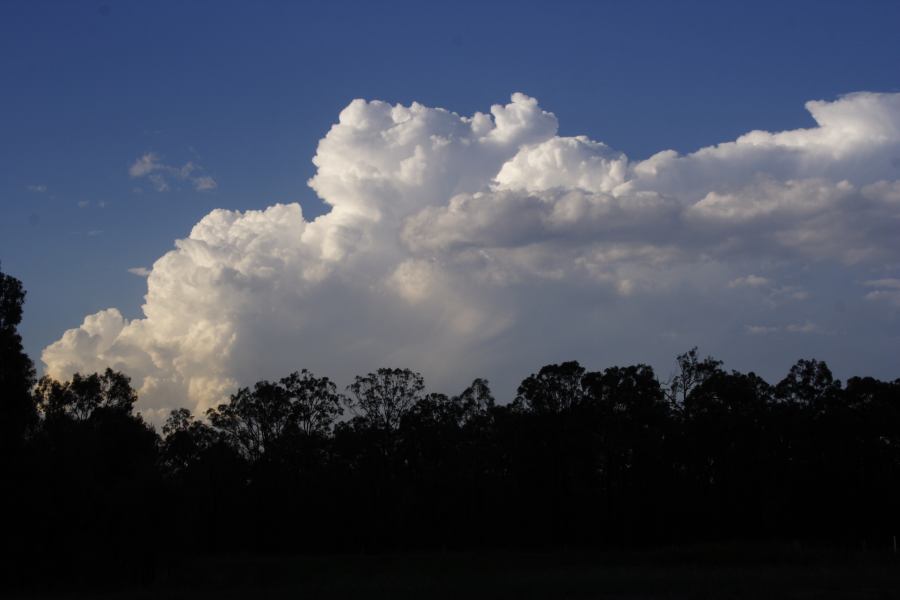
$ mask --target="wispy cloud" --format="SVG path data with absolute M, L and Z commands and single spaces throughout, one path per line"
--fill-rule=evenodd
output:
M 142 277 L 148 277 L 151 271 L 145 267 L 135 267 L 127 269 L 129 273 Z
M 785 329 L 790 333 L 809 334 L 824 334 L 828 332 L 819 325 L 809 321 L 807 321 L 800 323 L 788 324 Z
M 179 182 L 183 182 L 188 184 L 198 191 L 208 191 L 217 188 L 217 183 L 213 177 L 205 174 L 202 166 L 190 161 L 181 166 L 165 164 L 156 153 L 148 152 L 141 156 L 130 166 L 128 171 L 130 176 L 137 179 L 146 178 L 158 192 L 165 192 L 171 190 L 173 185 Z
M 159 161 L 158 156 L 154 153 L 150 152 L 143 155 L 134 162 L 129 169 L 129 175 L 132 177 L 143 177 L 157 170 L 165 168 Z
M 44 184 L 33 184 L 31 185 L 27 185 L 26 188 L 29 191 L 37 193 L 45 193 L 49 188 Z
M 771 281 L 767 278 L 751 274 L 746 276 L 737 278 L 729 282 L 728 287 L 731 288 L 747 287 L 756 288 L 763 287 L 771 285 Z
M 870 280 L 863 282 L 864 287 L 879 288 L 865 294 L 864 298 L 869 301 L 882 302 L 889 304 L 893 306 L 900 307 L 900 279 L 896 278 L 882 278 L 884 279 Z
M 202 176 L 191 179 L 195 189 L 199 191 L 211 190 L 217 188 L 217 183 L 212 177 L 206 176 Z
M 896 289 L 900 290 L 900 279 L 894 278 L 884 278 L 886 279 L 871 280 L 864 282 L 864 285 L 868 287 L 874 287 L 883 288 Z
M 745 330 L 747 334 L 756 336 L 773 334 L 782 332 L 793 334 L 826 334 L 830 332 L 819 325 L 809 321 L 792 323 L 785 326 L 763 325 L 746 325 Z
M 808 299 L 810 295 L 809 292 L 801 287 L 793 285 L 781 285 L 769 278 L 757 275 L 751 274 L 733 279 L 728 283 L 727 287 L 731 289 L 739 289 L 743 288 L 759 290 L 765 293 L 765 302 L 771 306 L 776 306 L 786 301 L 799 301 Z
M 82 200 L 77 202 L 78 209 L 86 209 L 92 207 L 99 209 L 104 209 L 107 205 L 107 201 L 96 201 Z

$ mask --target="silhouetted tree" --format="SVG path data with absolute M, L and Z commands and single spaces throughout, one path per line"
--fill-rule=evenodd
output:
M 242 388 L 230 398 L 229 402 L 208 410 L 207 415 L 213 427 L 222 432 L 230 443 L 251 461 L 256 461 L 273 445 L 300 435 L 309 436 L 322 436 L 328 433 L 336 418 L 342 414 L 342 398 L 336 391 L 334 384 L 327 378 L 317 378 L 305 369 L 300 372 L 294 372 L 277 382 L 261 381 L 256 383 L 253 389 Z
M 129 377 L 108 367 L 103 374 L 96 373 L 84 376 L 76 372 L 69 382 L 59 382 L 47 376 L 41 378 L 35 390 L 36 403 L 44 416 L 50 420 L 64 416 L 81 421 L 88 420 L 97 410 L 116 411 L 130 414 L 138 396 L 131 386 Z
M 214 429 L 202 422 L 198 421 L 188 409 L 182 408 L 171 411 L 162 429 L 164 440 L 162 445 L 160 458 L 165 469 L 170 473 L 178 473 L 199 461 L 204 452 L 216 443 L 218 437 Z
M 276 383 L 261 381 L 256 383 L 253 389 L 242 388 L 232 395 L 229 402 L 207 410 L 207 416 L 211 425 L 223 433 L 229 442 L 251 461 L 259 460 L 267 449 L 278 441 L 291 425 L 292 410 L 290 399 L 285 389 Z
M 36 559 L 38 542 L 33 538 L 32 525 L 40 516 L 32 497 L 37 495 L 40 479 L 39 466 L 32 450 L 34 436 L 39 423 L 30 390 L 34 383 L 34 369 L 31 361 L 24 351 L 17 328 L 22 318 L 25 293 L 20 280 L 0 272 L 0 519 L 4 523 L 0 537 L 0 554 L 7 558 L 0 562 L 0 587 L 4 580 L 9 581 L 18 576 L 19 558 L 26 569 L 28 561 Z
M 540 414 L 556 414 L 568 411 L 580 405 L 584 396 L 581 379 L 586 371 L 576 360 L 559 364 L 548 365 L 540 369 L 537 374 L 531 375 L 520 384 L 514 406 Z
M 584 374 L 583 382 L 586 397 L 579 422 L 584 424 L 585 456 L 592 456 L 592 460 L 583 465 L 581 479 L 592 476 L 596 482 L 598 499 L 606 508 L 606 519 L 601 521 L 609 536 L 621 540 L 640 539 L 652 530 L 656 536 L 665 529 L 663 519 L 668 513 L 666 505 L 653 498 L 654 494 L 671 495 L 669 478 L 671 417 L 669 405 L 652 368 L 645 364 L 625 367 L 611 367 L 603 371 Z M 590 496 L 587 492 L 579 491 L 579 496 Z
M 36 414 L 29 392 L 34 383 L 35 372 L 31 360 L 24 352 L 21 338 L 17 330 L 22 318 L 25 293 L 20 280 L 0 272 L 0 452 L 8 452 L 10 446 L 19 443 L 22 437 L 36 422 Z
M 328 433 L 336 420 L 343 414 L 342 397 L 336 390 L 336 386 L 326 377 L 317 378 L 304 368 L 301 372 L 294 372 L 279 381 L 284 389 L 291 405 L 291 416 L 292 420 L 300 432 L 308 436 L 315 435 L 324 435 Z
M 772 395 L 771 386 L 754 374 L 728 373 L 718 368 L 715 360 L 716 368 L 708 370 L 691 389 L 682 406 L 683 412 L 681 458 L 684 462 L 685 475 L 690 479 L 691 496 L 685 499 L 693 521 L 705 530 L 718 533 L 731 527 L 747 534 L 758 532 L 765 524 L 764 510 L 768 500 L 760 491 L 766 489 L 766 478 L 772 475 L 772 445 L 769 439 L 769 411 Z
M 651 367 L 641 364 L 588 371 L 575 361 L 547 365 L 523 380 L 511 404 L 496 403 L 486 380 L 477 379 L 457 396 L 426 392 L 422 376 L 407 369 L 382 369 L 354 379 L 344 399 L 331 381 L 304 370 L 237 390 L 228 401 L 208 411 L 206 423 L 186 409 L 173 410 L 162 428 L 163 439 L 135 413 L 137 395 L 126 375 L 110 369 L 60 382 L 46 376 L 37 382 L 18 335 L 24 292 L 16 279 L 0 274 L 0 426 L 2 434 L 0 513 L 6 517 L 0 548 L 20 558 L 0 564 L 0 581 L 46 573 L 77 580 L 103 567 L 102 576 L 132 577 L 165 552 L 333 552 L 438 548 L 583 546 L 587 548 L 750 538 L 841 541 L 855 545 L 900 531 L 900 382 L 853 376 L 844 388 L 822 361 L 801 359 L 775 387 L 755 374 L 723 370 L 721 362 L 691 350 L 677 357 L 678 372 L 662 385 Z
M 460 406 L 461 414 L 460 419 L 463 424 L 470 424 L 483 420 L 495 407 L 495 399 L 489 387 L 489 383 L 486 379 L 476 378 L 456 399 L 456 403 Z
M 134 572 L 134 561 L 146 564 L 152 560 L 155 543 L 136 533 L 139 529 L 156 527 L 162 506 L 157 454 L 159 441 L 155 431 L 132 411 L 137 397 L 128 377 L 108 368 L 103 374 L 74 375 L 70 381 L 60 382 L 44 377 L 35 389 L 35 401 L 44 417 L 30 441 L 31 465 L 27 478 L 21 484 L 20 491 L 28 500 L 28 509 L 40 517 L 28 522 L 28 538 L 39 542 L 35 549 L 48 572 L 68 573 L 82 577 L 98 577 L 97 564 L 107 565 L 102 575 L 111 580 Z
M 778 400 L 818 412 L 825 410 L 828 404 L 836 400 L 841 390 L 841 382 L 834 379 L 829 367 L 823 361 L 801 359 L 792 366 L 787 376 L 775 386 L 775 394 Z
M 678 371 L 670 380 L 667 393 L 670 401 L 676 407 L 683 406 L 692 390 L 720 370 L 722 362 L 709 357 L 701 360 L 698 355 L 698 349 L 695 347 L 677 357 Z
M 357 376 L 354 381 L 348 388 L 352 395 L 347 401 L 348 407 L 369 425 L 375 428 L 390 431 L 397 429 L 403 416 L 422 398 L 421 394 L 424 389 L 424 382 L 421 375 L 408 369 L 390 368 L 382 368 L 365 376 Z

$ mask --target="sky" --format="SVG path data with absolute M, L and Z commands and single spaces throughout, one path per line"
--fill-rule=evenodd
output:
M 695 345 L 735 367 L 777 380 L 798 357 L 825 358 L 839 376 L 864 373 L 894 379 L 899 336 L 900 106 L 900 4 L 893 2 L 255 2 L 6 2 L 0 4 L 0 259 L 3 271 L 22 279 L 28 292 L 22 336 L 38 368 L 60 377 L 110 364 L 133 375 L 151 419 L 180 404 L 201 410 L 240 385 L 308 366 L 345 384 L 353 375 L 393 363 L 419 369 L 434 386 L 451 393 L 484 375 L 508 398 L 518 380 L 547 362 L 577 358 L 591 368 L 648 361 L 665 377 L 675 355 Z

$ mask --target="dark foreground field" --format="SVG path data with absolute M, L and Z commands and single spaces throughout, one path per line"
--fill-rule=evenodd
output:
M 567 553 L 502 553 L 305 557 L 172 559 L 145 585 L 103 590 L 94 586 L 77 591 L 45 588 L 15 595 L 24 598 L 183 598 L 196 599 L 265 598 L 394 598 L 518 598 L 630 598 L 752 599 L 787 598 L 863 599 L 900 598 L 900 561 L 892 552 L 807 549 L 790 546 L 774 548 L 708 546 L 685 549 L 590 555 Z

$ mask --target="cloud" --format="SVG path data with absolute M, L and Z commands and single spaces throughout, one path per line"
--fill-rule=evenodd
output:
M 787 302 L 808 300 L 811 294 L 800 286 L 780 284 L 766 277 L 751 274 L 746 276 L 738 277 L 729 282 L 727 286 L 730 289 L 745 290 L 743 291 L 753 290 L 763 295 L 765 303 L 773 308 Z
M 751 335 L 765 335 L 777 333 L 783 331 L 788 333 L 801 334 L 824 334 L 831 333 L 818 325 L 809 321 L 789 324 L 783 327 L 776 326 L 752 325 L 745 326 L 746 332 Z
M 75 204 L 80 208 L 88 208 L 92 205 L 90 200 L 80 200 Z M 106 208 L 106 202 L 102 200 L 93 203 L 94 207 L 99 208 Z
M 153 153 L 146 153 L 134 162 L 129 169 L 129 176 L 137 178 L 145 176 L 157 171 L 170 168 L 161 164 L 157 155 Z
M 734 140 L 684 155 L 665 150 L 639 162 L 585 136 L 560 137 L 556 117 L 523 93 L 487 112 L 464 117 L 444 109 L 353 100 L 318 145 L 310 185 L 331 211 L 307 221 L 299 204 L 278 204 L 261 211 L 213 210 L 151 267 L 142 318 L 127 320 L 114 308 L 92 315 L 43 351 L 47 373 L 57 377 L 110 365 L 132 375 L 140 389 L 142 411 L 156 421 L 173 405 L 201 410 L 222 400 L 235 386 L 305 367 L 342 381 L 386 364 L 420 369 L 436 388 L 452 391 L 477 376 L 489 375 L 504 395 L 530 370 L 550 361 L 578 358 L 595 367 L 641 359 L 658 365 L 695 344 L 764 362 L 748 368 L 784 370 L 799 349 L 810 355 L 823 350 L 848 362 L 885 360 L 879 343 L 854 330 L 891 332 L 890 314 L 853 308 L 854 282 L 882 280 L 869 295 L 897 289 L 883 282 L 900 276 L 900 174 L 892 157 L 900 156 L 900 95 L 863 93 L 806 104 L 817 125 L 785 132 L 753 131 Z M 174 168 L 148 152 L 131 166 L 132 177 L 146 177 L 158 187 L 183 182 L 206 187 L 194 163 Z M 787 334 L 841 332 L 840 336 L 795 336 L 795 345 L 782 350 L 761 339 L 781 328 L 747 323 L 784 323 Z M 722 337 L 731 330 L 748 336 Z
M 29 191 L 36 193 L 43 193 L 47 192 L 48 188 L 45 184 L 33 184 L 31 185 L 27 185 L 26 188 Z
M 879 288 L 867 293 L 864 298 L 870 301 L 883 302 L 896 307 L 900 307 L 900 278 L 885 278 L 883 279 L 871 280 L 863 282 L 865 286 L 870 287 Z
M 137 159 L 129 168 L 129 175 L 133 178 L 146 178 L 158 192 L 165 192 L 170 190 L 175 182 L 188 182 L 196 191 L 207 191 L 217 188 L 217 183 L 211 176 L 202 174 L 204 170 L 201 166 L 189 161 L 180 167 L 164 164 L 158 155 L 149 151 Z
M 751 274 L 746 276 L 737 278 L 729 282 L 728 287 L 732 288 L 745 287 L 757 288 L 760 287 L 767 287 L 771 285 L 771 281 L 767 278 Z
M 884 278 L 886 279 L 871 280 L 864 282 L 864 285 L 871 287 L 875 287 L 892 289 L 896 289 L 900 290 L 900 278 Z
M 196 190 L 201 191 L 211 190 L 217 188 L 217 183 L 212 177 L 206 176 L 199 176 L 191 179 L 193 185 Z
M 785 330 L 791 333 L 812 334 L 821 334 L 828 333 L 822 327 L 809 321 L 801 323 L 790 324 L 786 326 Z
M 867 300 L 881 302 L 885 302 L 894 306 L 900 307 L 900 290 L 891 289 L 889 290 L 876 290 L 868 293 L 864 296 Z
M 136 275 L 140 277 L 149 277 L 151 270 L 145 267 L 134 267 L 126 270 L 130 273 Z

